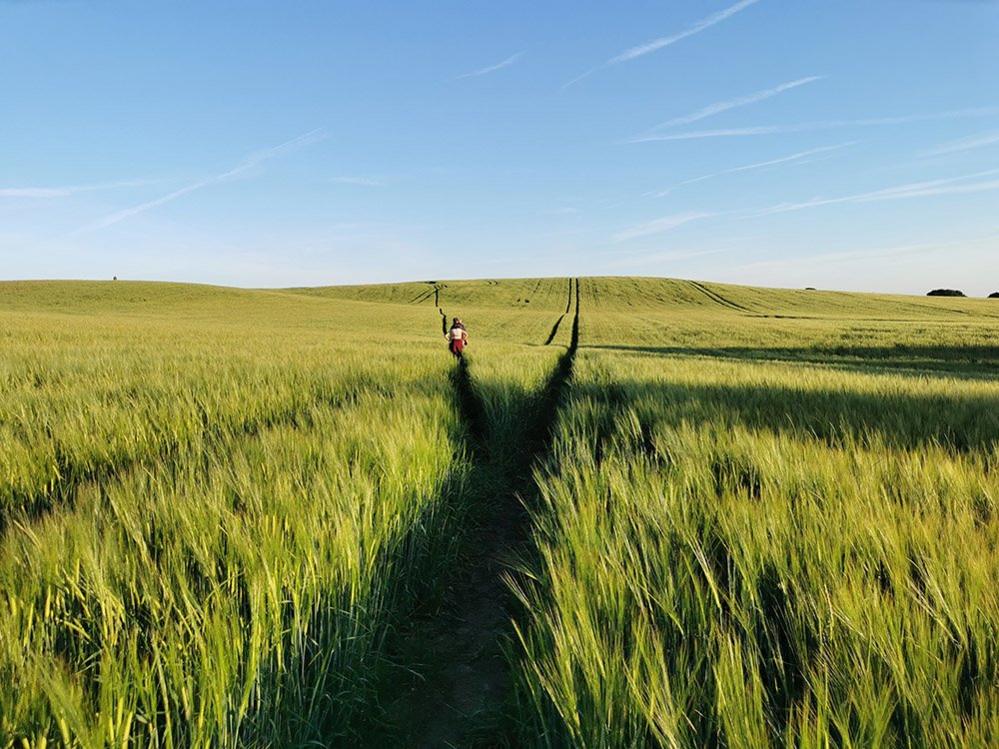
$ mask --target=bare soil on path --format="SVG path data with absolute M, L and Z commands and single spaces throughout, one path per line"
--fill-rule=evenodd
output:
M 533 481 L 533 468 L 548 459 L 559 406 L 572 375 L 579 330 L 579 280 L 571 287 L 567 311 L 575 303 L 571 343 L 541 390 L 531 396 L 523 411 L 530 414 L 514 450 L 491 441 L 481 396 L 476 389 L 467 360 L 459 360 L 452 375 L 457 399 L 467 430 L 474 464 L 465 496 L 469 522 L 460 545 L 460 559 L 447 580 L 440 581 L 441 597 L 418 611 L 393 639 L 392 699 L 386 707 L 385 724 L 394 745 L 412 747 L 489 747 L 511 745 L 512 678 L 507 647 L 511 642 L 515 601 L 506 580 L 513 566 L 532 553 L 528 505 L 538 490 Z

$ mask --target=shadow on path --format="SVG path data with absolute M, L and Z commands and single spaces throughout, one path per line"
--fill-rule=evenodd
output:
M 451 376 L 468 439 L 467 446 L 473 462 L 460 498 L 463 519 L 458 564 L 435 583 L 442 594 L 416 611 L 410 622 L 395 633 L 390 649 L 390 684 L 384 691 L 385 714 L 382 740 L 386 745 L 416 747 L 462 747 L 510 745 L 507 737 L 513 702 L 511 673 L 505 647 L 512 637 L 512 612 L 516 602 L 504 578 L 516 561 L 530 554 L 530 521 L 526 506 L 537 493 L 532 469 L 549 455 L 560 403 L 571 379 L 579 334 L 578 279 L 575 286 L 575 312 L 570 346 L 559 359 L 545 384 L 536 393 L 522 393 L 512 407 L 524 416 L 517 435 L 491 434 L 486 403 L 495 401 L 474 379 L 467 359 L 458 360 Z
M 573 302 L 573 279 L 571 277 L 568 282 L 568 291 L 567 302 L 565 310 L 556 321 L 544 344 L 546 346 L 550 345 L 557 335 L 561 324 L 566 316 L 570 314 Z

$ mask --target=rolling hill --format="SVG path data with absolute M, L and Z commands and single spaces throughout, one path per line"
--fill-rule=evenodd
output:
M 768 289 L 653 278 L 544 278 L 261 290 L 140 282 L 3 282 L 0 297 L 0 746 L 292 746 L 341 744 L 435 746 L 989 746 L 999 744 L 999 511 L 999 308 L 992 301 Z M 444 346 L 443 332 L 451 317 L 462 316 L 472 339 L 466 358 L 455 363 Z

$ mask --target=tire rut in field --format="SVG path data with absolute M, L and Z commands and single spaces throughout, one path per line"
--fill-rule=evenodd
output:
M 435 305 L 436 303 L 436 286 L 430 289 L 419 294 L 411 300 L 410 300 L 409 304 L 418 304 L 423 302 L 427 300 L 431 295 L 435 295 Z
M 537 495 L 532 469 L 549 456 L 560 403 L 571 379 L 579 337 L 579 279 L 567 305 L 576 304 L 570 344 L 543 386 L 520 403 L 525 419 L 521 433 L 507 443 L 499 444 L 489 432 L 485 402 L 466 359 L 459 360 L 452 374 L 457 400 L 466 427 L 472 466 L 463 500 L 468 518 L 459 563 L 448 578 L 437 582 L 444 595 L 439 603 L 416 613 L 408 626 L 396 633 L 391 657 L 393 679 L 385 717 L 383 744 L 414 747 L 505 745 L 511 715 L 512 678 L 505 646 L 512 638 L 512 611 L 517 604 L 505 578 L 516 560 L 530 553 L 530 519 L 524 503 Z
M 716 292 L 713 291 L 701 283 L 693 281 L 687 282 L 710 299 L 718 304 L 737 311 L 749 313 L 753 313 L 755 311 L 731 301 Z
M 440 304 L 440 286 L 435 284 L 433 290 L 434 300 L 434 304 L 441 318 L 442 332 L 446 337 L 448 331 L 448 326 L 446 314 Z
M 568 297 L 565 312 L 561 314 L 555 323 L 551 331 L 544 344 L 546 346 L 550 345 L 554 340 L 565 317 L 570 314 L 573 301 L 573 280 L 571 277 L 568 282 Z

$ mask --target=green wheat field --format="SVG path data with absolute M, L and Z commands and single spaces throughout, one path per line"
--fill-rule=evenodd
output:
M 999 301 L 767 289 L 652 278 L 549 278 L 266 290 L 139 282 L 6 282 L 0 289 L 0 747 L 143 747 L 494 746 L 553 747 L 997 747 L 999 732 Z M 471 342 L 463 365 L 446 351 L 441 323 L 458 314 L 468 327 Z

